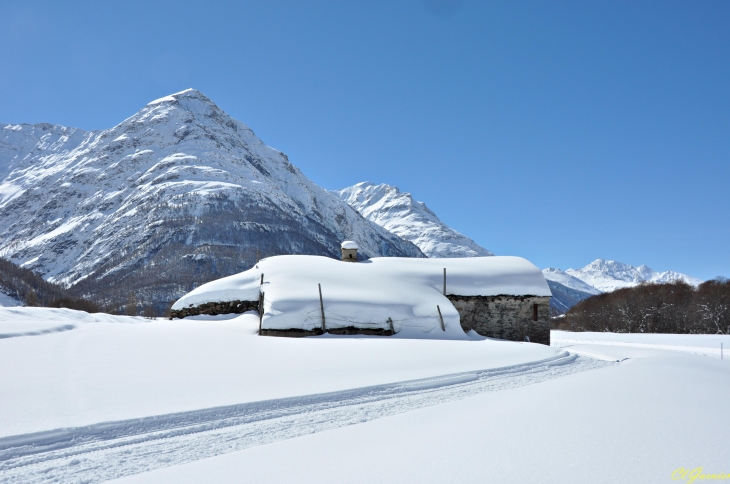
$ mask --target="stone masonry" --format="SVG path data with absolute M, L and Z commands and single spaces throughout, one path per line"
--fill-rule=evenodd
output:
M 531 342 L 550 345 L 550 330 L 549 297 L 527 296 L 468 296 L 446 295 L 459 313 L 462 329 L 466 332 L 472 329 L 480 335 L 495 338 L 517 341 L 526 341 L 527 336 Z M 537 321 L 534 320 L 535 305 L 537 305 Z
M 170 310 L 170 319 L 179 318 L 203 314 L 212 315 L 236 313 L 237 314 L 243 313 L 247 311 L 259 311 L 259 301 L 245 301 L 238 300 L 226 302 L 215 302 L 207 303 L 192 307 L 185 308 L 178 310 Z

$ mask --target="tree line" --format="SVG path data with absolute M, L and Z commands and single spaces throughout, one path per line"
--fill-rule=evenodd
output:
M 712 334 L 730 334 L 730 279 L 718 278 L 702 283 L 696 288 L 682 281 L 660 284 L 645 283 L 635 287 L 626 288 L 590 297 L 573 306 L 563 317 L 557 319 L 556 329 L 576 331 L 643 333 Z
M 41 276 L 30 270 L 19 266 L 0 257 L 0 289 L 9 296 L 19 300 L 27 306 L 34 306 L 76 309 L 88 312 L 99 312 L 99 307 L 92 302 L 75 296 L 60 286 L 44 280 Z

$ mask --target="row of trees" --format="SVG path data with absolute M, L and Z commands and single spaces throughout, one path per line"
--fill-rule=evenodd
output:
M 730 279 L 719 278 L 702 283 L 696 288 L 686 283 L 679 281 L 663 284 L 643 284 L 635 287 L 622 289 L 588 298 L 573 306 L 561 320 L 557 328 L 575 331 L 622 332 L 637 333 L 669 333 L 730 334 Z

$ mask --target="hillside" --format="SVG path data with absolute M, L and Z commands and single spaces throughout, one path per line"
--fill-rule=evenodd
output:
M 46 281 L 37 274 L 27 269 L 18 266 L 7 260 L 0 259 L 0 306 L 25 306 L 62 307 L 82 310 L 90 312 L 99 310 L 96 305 L 87 301 L 78 299 L 58 285 Z

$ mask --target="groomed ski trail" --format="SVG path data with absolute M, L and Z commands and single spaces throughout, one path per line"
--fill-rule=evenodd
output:
M 457 400 L 482 393 L 510 389 L 541 382 L 583 371 L 618 364 L 563 352 L 553 358 L 507 367 L 469 372 L 327 393 L 256 402 L 120 421 L 0 438 L 0 483 L 39 482 L 90 483 L 103 481 L 197 460 L 277 441 L 364 422 L 421 408 Z

